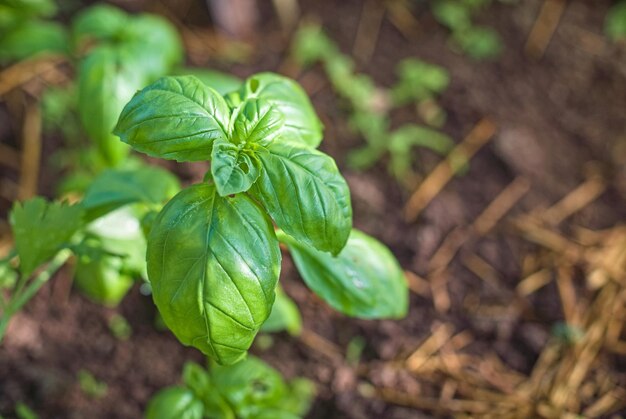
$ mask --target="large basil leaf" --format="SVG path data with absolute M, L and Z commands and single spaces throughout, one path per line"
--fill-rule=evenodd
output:
M 145 415 L 145 419 L 202 419 L 204 416 L 204 405 L 202 400 L 198 399 L 191 390 L 181 387 L 169 387 L 161 391 L 149 401 Z
M 373 238 L 357 230 L 352 230 L 347 245 L 337 257 L 333 257 L 296 241 L 283 233 L 278 236 L 287 244 L 297 267 L 307 285 L 333 308 L 347 315 L 366 319 L 381 318 L 399 318 L 406 315 L 408 308 L 408 294 L 406 281 L 402 270 L 397 261 L 388 248 Z
M 333 159 L 325 154 L 299 144 L 277 141 L 267 146 L 268 153 L 258 153 L 263 169 L 258 180 L 250 189 L 250 194 L 263 204 L 278 226 L 299 241 L 323 251 L 328 251 L 334 254 L 339 253 L 347 241 L 352 224 L 352 210 L 348 186 L 339 172 Z
M 180 188 L 177 178 L 165 170 L 157 167 L 141 167 L 134 169 L 112 169 L 102 172 L 89 186 L 81 203 L 86 212 L 86 219 L 92 220 L 123 206 L 134 203 L 142 203 L 150 205 L 160 205 L 177 193 Z
M 250 99 L 243 102 L 236 111 L 237 112 L 234 118 L 231 141 L 237 144 L 244 144 L 253 143 L 265 146 L 272 142 L 279 132 L 284 123 L 285 118 L 283 114 L 267 101 L 258 99 Z
M 152 156 L 181 161 L 197 161 L 208 160 L 211 155 L 212 142 L 216 139 L 227 139 L 226 135 L 230 112 L 222 96 L 193 76 L 181 76 L 179 77 L 165 77 L 138 92 L 124 108 L 114 131 L 123 141 L 139 151 Z
M 123 161 L 131 149 L 113 135 L 112 131 L 123 107 L 130 99 L 135 91 L 144 84 L 144 78 L 131 66 L 133 58 L 122 49 L 117 49 L 106 46 L 101 46 L 93 50 L 87 58 L 82 61 L 79 70 L 79 111 L 82 122 L 87 132 L 96 142 L 100 151 L 110 165 L 116 166 Z
M 222 140 L 218 140 L 214 142 L 211 160 L 211 172 L 217 188 L 218 193 L 223 196 L 237 193 L 247 191 L 260 175 L 260 161 L 252 150 L 243 149 L 239 146 L 228 141 Z
M 241 89 L 240 93 L 242 100 L 255 97 L 263 99 L 276 107 L 285 117 L 285 122 L 281 130 L 285 137 L 295 139 L 310 147 L 316 147 L 320 144 L 323 134 L 323 126 L 316 113 L 306 93 L 298 83 L 286 77 L 272 73 L 259 73 L 247 79 Z
M 166 205 L 155 221 L 149 236 L 147 257 L 148 275 L 152 285 L 154 300 L 166 324 L 184 345 L 192 345 L 222 364 L 231 364 L 244 357 L 259 328 L 269 315 L 275 298 L 274 291 L 279 276 L 281 255 L 271 222 L 255 202 L 241 193 L 231 198 L 219 196 L 214 185 L 198 184 L 183 190 Z

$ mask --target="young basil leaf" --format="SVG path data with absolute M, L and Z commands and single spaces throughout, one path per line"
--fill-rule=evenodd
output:
M 214 141 L 211 159 L 211 172 L 219 194 L 225 196 L 242 192 L 247 191 L 258 178 L 260 174 L 260 162 L 254 151 L 243 149 L 239 146 L 228 141 L 220 140 Z
M 181 161 L 197 161 L 208 160 L 211 155 L 212 142 L 216 139 L 227 139 L 227 130 L 230 111 L 222 96 L 193 76 L 182 76 L 180 77 L 165 77 L 138 92 L 124 108 L 114 131 L 123 141 L 139 151 L 152 156 Z
M 129 276 L 121 273 L 123 265 L 123 260 L 120 256 L 101 255 L 101 257 L 93 259 L 83 256 L 79 257 L 76 266 L 74 282 L 78 289 L 90 298 L 100 304 L 112 307 L 117 306 L 134 283 L 133 279 Z M 98 243 L 91 243 L 92 246 L 98 246 Z
M 16 250 L 20 258 L 20 272 L 27 277 L 40 265 L 53 257 L 63 246 L 67 244 L 76 231 L 83 225 L 83 209 L 78 205 L 71 206 L 64 203 L 46 202 L 43 198 L 37 197 L 22 203 L 16 202 L 13 207 L 10 214 L 10 220 L 14 237 Z
M 84 45 L 93 41 L 105 41 L 114 42 L 128 25 L 129 23 L 129 16 L 125 12 L 118 8 L 107 4 L 98 4 L 85 9 L 72 20 L 72 32 L 75 44 L 80 48 Z
M 100 151 L 110 165 L 115 166 L 121 163 L 129 153 L 130 148 L 113 135 L 112 131 L 123 107 L 132 96 L 134 92 L 144 84 L 144 79 L 140 73 L 135 71 L 131 65 L 133 58 L 121 49 L 117 49 L 107 46 L 101 46 L 93 50 L 87 58 L 82 61 L 79 68 L 79 109 L 81 120 L 88 134 L 97 144 Z
M 191 390 L 181 387 L 169 387 L 157 393 L 150 401 L 147 407 L 145 418 L 148 419 L 202 419 L 204 416 L 204 406 L 201 400 L 197 398 Z
M 231 364 L 241 359 L 245 355 L 261 325 L 268 318 L 275 297 L 274 292 L 280 270 L 281 255 L 271 222 L 255 202 L 245 195 L 239 194 L 232 198 L 219 197 L 214 185 L 198 184 L 181 191 L 162 210 L 152 228 L 148 241 L 147 264 L 155 302 L 166 324 L 183 344 L 193 346 L 222 364 Z
M 347 315 L 364 319 L 385 318 L 399 318 L 406 315 L 408 308 L 408 294 L 406 281 L 401 267 L 388 248 L 373 238 L 357 230 L 352 230 L 347 245 L 337 257 L 333 257 L 296 241 L 285 234 L 280 234 L 280 240 L 287 244 L 297 268 L 307 285 L 333 308 Z
M 318 147 L 323 137 L 323 126 L 316 113 L 306 93 L 298 83 L 286 77 L 272 73 L 259 73 L 247 79 L 241 89 L 240 93 L 242 100 L 258 97 L 268 102 L 284 115 L 285 121 L 280 133 L 287 137 L 297 140 L 310 147 Z
M 237 144 L 244 144 L 253 143 L 265 146 L 272 142 L 279 134 L 285 119 L 284 115 L 274 106 L 265 100 L 257 99 L 248 99 L 239 106 L 234 117 L 231 141 Z
M 277 141 L 267 146 L 268 153 L 258 153 L 263 169 L 258 180 L 250 189 L 250 194 L 263 204 L 278 226 L 297 240 L 323 251 L 328 251 L 334 254 L 339 253 L 347 241 L 352 224 L 352 211 L 349 190 L 333 159 L 326 154 L 298 144 Z
M 8 62 L 21 60 L 43 52 L 49 52 L 68 53 L 68 37 L 64 27 L 58 23 L 42 21 L 28 21 L 16 26 L 11 30 L 1 35 L 0 40 L 0 62 Z
M 86 220 L 93 220 L 105 214 L 123 206 L 134 203 L 139 203 L 160 205 L 176 194 L 181 189 L 177 178 L 165 170 L 157 167 L 140 167 L 133 169 L 112 169 L 104 171 L 91 183 L 86 192 L 81 204 L 86 211 Z

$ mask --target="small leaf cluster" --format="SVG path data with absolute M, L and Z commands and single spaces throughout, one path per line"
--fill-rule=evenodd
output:
M 118 304 L 138 276 L 146 276 L 145 258 L 146 246 L 142 225 L 170 198 L 179 190 L 178 180 L 168 172 L 154 167 L 141 167 L 132 170 L 113 169 L 103 172 L 88 189 L 81 203 L 72 205 L 62 202 L 49 202 L 39 197 L 20 203 L 15 203 L 9 217 L 15 244 L 14 250 L 4 259 L 0 260 L 0 341 L 10 319 L 37 291 L 66 260 L 72 254 L 76 255 L 75 272 L 75 285 L 94 301 L 111 306 Z
M 321 63 L 334 89 L 340 97 L 347 101 L 351 114 L 349 124 L 363 136 L 367 143 L 365 147 L 351 152 L 348 158 L 348 164 L 355 169 L 366 169 L 388 154 L 389 158 L 388 166 L 390 173 L 403 183 L 411 176 L 412 166 L 411 151 L 413 147 L 424 147 L 441 154 L 448 152 L 454 143 L 449 137 L 436 129 L 444 124 L 446 116 L 445 112 L 437 103 L 436 99 L 449 85 L 449 74 L 444 68 L 415 59 L 406 59 L 397 66 L 398 82 L 388 90 L 377 86 L 369 76 L 355 72 L 355 64 L 351 58 L 341 53 L 336 44 L 316 25 L 305 25 L 300 28 L 295 37 L 292 50 L 294 59 L 301 65 L 310 66 L 318 62 Z M 391 130 L 390 114 L 393 109 L 411 103 L 415 104 L 417 113 L 428 126 L 410 123 Z
M 354 237 L 349 189 L 332 158 L 317 149 L 322 139 L 322 126 L 305 92 L 292 80 L 269 72 L 250 76 L 237 90 L 223 96 L 193 76 L 165 77 L 139 91 L 122 111 L 114 133 L 136 150 L 152 156 L 181 161 L 211 161 L 205 182 L 185 188 L 167 203 L 152 223 L 147 242 L 147 269 L 154 300 L 165 323 L 183 344 L 194 346 L 221 364 L 232 364 L 243 358 L 260 328 L 271 315 L 281 264 L 279 238 L 293 251 L 303 255 L 297 265 L 309 287 L 334 307 L 350 315 L 372 318 L 404 316 L 407 308 L 406 284 L 398 263 L 389 252 L 378 251 L 379 243 L 367 236 Z M 351 249 L 356 242 L 363 243 L 358 256 Z M 392 302 L 380 297 L 381 292 L 389 293 Z M 386 270 L 375 270 L 378 265 L 385 266 Z M 274 224 L 280 229 L 277 237 Z
M 450 42 L 451 47 L 455 49 L 459 49 L 464 53 L 477 60 L 488 60 L 497 58 L 501 53 L 503 47 L 501 39 L 499 35 L 494 29 L 487 27 L 473 24 L 472 19 L 475 14 L 486 7 L 491 4 L 492 0 L 433 0 L 431 6 L 433 15 L 440 24 L 446 27 L 451 31 Z
M 170 387 L 161 390 L 150 400 L 145 413 L 146 419 L 236 419 L 262 419 L 296 419 L 304 416 L 310 408 L 315 391 L 314 384 L 305 379 L 297 378 L 286 383 L 280 373 L 255 357 L 249 357 L 245 360 L 232 366 L 212 366 L 208 371 L 194 363 L 186 363 L 183 372 L 183 385 Z

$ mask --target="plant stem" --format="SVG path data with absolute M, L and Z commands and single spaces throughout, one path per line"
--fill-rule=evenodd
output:
M 58 253 L 49 263 L 47 267 L 43 270 L 28 284 L 23 291 L 16 292 L 16 294 L 12 295 L 0 319 L 0 344 L 1 344 L 10 320 L 12 316 L 20 310 L 37 292 L 65 263 L 71 255 L 71 250 L 65 249 Z

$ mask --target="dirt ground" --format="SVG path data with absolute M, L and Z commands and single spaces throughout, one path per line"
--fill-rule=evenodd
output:
M 421 5 L 414 10 L 414 34 L 409 36 L 388 18 L 383 19 L 371 59 L 358 68 L 386 87 L 394 83 L 394 65 L 402 58 L 415 57 L 444 66 L 451 72 L 451 85 L 440 101 L 449 116 L 443 130 L 460 143 L 484 117 L 493 123 L 497 132 L 475 155 L 466 174 L 453 178 L 412 223 L 405 221 L 403 210 L 412 193 L 388 176 L 384 162 L 361 174 L 345 167 L 346 152 L 363 141 L 348 129 L 343 108 L 317 68 L 295 74 L 312 94 L 313 102 L 327 129 L 322 149 L 336 158 L 352 190 L 355 226 L 382 240 L 395 252 L 411 281 L 411 305 L 408 317 L 400 321 L 365 321 L 350 319 L 329 309 L 303 285 L 287 256 L 284 260 L 282 282 L 303 313 L 305 332 L 300 338 L 273 334 L 270 348 L 255 346 L 252 351 L 290 377 L 305 376 L 315 381 L 319 393 L 310 418 L 356 418 L 485 417 L 508 403 L 521 385 L 531 380 L 555 339 L 555 324 L 585 322 L 577 313 L 584 307 L 593 310 L 603 288 L 589 289 L 587 263 L 559 263 L 568 253 L 546 238 L 551 233 L 585 248 L 603 249 L 610 239 L 601 235 L 626 221 L 626 48 L 610 44 L 602 36 L 603 19 L 611 2 L 570 0 L 541 58 L 531 58 L 524 48 L 544 1 L 526 0 L 511 6 L 497 2 L 477 17 L 478 22 L 496 28 L 506 45 L 501 58 L 492 62 L 476 62 L 447 48 L 448 34 Z M 10 417 L 14 403 L 23 401 L 43 418 L 139 418 L 149 397 L 160 388 L 177 382 L 185 360 L 203 361 L 199 351 L 182 347 L 171 334 L 154 329 L 154 304 L 135 287 L 118 309 L 104 309 L 71 290 L 67 266 L 14 320 L 0 352 L 0 414 Z M 580 400 L 564 402 L 570 412 L 577 405 L 581 412 L 602 397 L 599 383 L 587 398 L 583 384 L 601 382 L 591 376 L 605 372 L 616 401 L 607 411 L 618 415 L 625 401 L 626 369 L 624 353 L 600 344 L 580 381 Z M 268 1 L 263 3 L 263 17 L 250 62 L 232 66 L 233 73 L 244 76 L 260 70 L 295 72 L 288 60 L 288 45 Z M 316 17 L 346 53 L 352 50 L 364 2 L 355 0 L 330 1 L 301 1 L 304 15 Z M 593 197 L 562 220 L 553 205 L 583 183 Z M 496 197 L 511 198 L 509 207 L 488 230 L 477 229 L 475 221 Z M 76 377 L 79 370 L 87 370 L 109 387 L 103 398 L 92 399 L 81 392 Z M 559 417 L 556 398 L 546 396 L 545 411 L 539 389 L 529 398 L 533 416 Z M 133 326 L 130 340 L 117 340 L 106 325 L 113 313 L 121 313 Z M 415 153 L 420 175 L 426 179 L 441 159 L 424 151 Z M 525 292 L 519 285 L 523 278 L 546 269 L 544 285 Z M 523 213 L 540 216 L 557 213 L 549 229 L 521 221 Z M 359 363 L 347 362 L 344 354 L 355 338 L 365 340 Z M 175 167 L 185 181 L 199 180 L 200 167 Z M 461 367 L 440 366 L 447 345 Z M 393 115 L 395 125 L 412 117 L 412 111 L 404 108 Z M 574 354 L 581 362 L 591 356 L 582 349 Z M 209 60 L 207 66 L 230 69 L 221 62 Z M 483 370 L 471 360 L 488 361 Z

